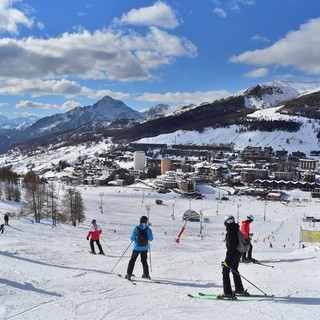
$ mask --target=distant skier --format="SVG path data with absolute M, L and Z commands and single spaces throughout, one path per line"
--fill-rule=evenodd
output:
M 153 241 L 153 234 L 147 223 L 148 223 L 148 219 L 145 215 L 140 218 L 140 224 L 134 228 L 131 234 L 130 238 L 133 242 L 133 249 L 130 261 L 129 261 L 127 269 L 127 273 L 125 277 L 126 279 L 130 280 L 134 269 L 135 263 L 139 255 L 140 255 L 143 268 L 143 273 L 142 277 L 147 279 L 151 279 L 149 272 L 149 269 L 147 261 L 147 257 L 149 246 L 149 241 Z
M 96 254 L 94 246 L 94 243 L 95 241 L 99 249 L 99 254 L 104 255 L 104 253 L 102 247 L 100 243 L 100 235 L 102 232 L 101 226 L 97 224 L 95 218 L 94 220 L 93 218 L 92 223 L 88 231 L 87 240 L 91 239 L 90 240 L 90 244 L 91 252 L 89 253 Z
M 9 218 L 8 214 L 5 214 L 4 219 L 4 223 L 7 227 L 9 224 Z
M 238 271 L 239 261 L 240 263 L 241 253 L 237 249 L 239 242 L 238 236 L 239 226 L 235 221 L 235 218 L 231 215 L 225 216 L 224 224 L 226 228 L 226 244 L 227 250 L 225 259 L 222 263 L 223 285 L 223 289 L 224 293 L 218 296 L 219 299 L 234 299 L 234 294 L 243 295 L 250 295 L 244 289 L 241 278 Z M 232 291 L 231 283 L 230 278 L 230 271 L 233 275 L 234 284 L 235 288 L 235 292 Z
M 1 224 L 0 227 L 0 233 L 2 234 L 4 232 L 5 228 L 4 229 L 4 224 Z
M 254 221 L 254 217 L 252 215 L 248 215 L 245 221 L 244 219 L 241 224 L 241 231 L 245 238 L 246 239 L 250 240 L 250 248 L 248 252 L 248 256 L 246 252 L 242 253 L 242 262 L 257 262 L 257 260 L 253 258 L 252 257 L 252 253 L 253 247 L 251 241 L 253 234 L 254 233 L 250 233 L 250 224 Z

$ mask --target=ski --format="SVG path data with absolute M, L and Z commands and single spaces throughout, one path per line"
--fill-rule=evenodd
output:
M 235 294 L 236 297 L 255 298 L 263 298 L 263 297 L 268 298 L 272 298 L 275 296 L 273 295 L 254 294 L 242 295 L 240 294 Z M 205 293 L 201 293 L 200 291 L 199 296 L 210 297 L 215 297 L 219 294 Z
M 136 285 L 136 282 L 132 279 L 128 280 L 130 279 L 126 279 L 124 275 L 118 274 L 118 278 L 119 277 L 126 280 L 134 285 Z
M 133 274 L 132 276 L 133 280 L 138 281 L 136 280 L 144 282 L 161 283 L 165 283 L 163 281 L 155 279 L 149 279 L 137 276 Z
M 215 297 L 219 296 L 217 295 L 219 294 L 207 293 L 201 293 L 201 292 L 197 294 L 200 296 Z
M 256 294 L 242 295 L 236 294 L 237 297 L 242 297 L 251 298 L 249 297 L 256 298 L 272 298 L 275 296 L 273 295 L 268 295 L 260 294 Z
M 222 300 L 227 301 L 250 301 L 246 299 L 238 299 L 237 297 L 227 298 L 219 298 L 219 294 L 205 295 L 196 295 L 188 294 L 188 297 L 195 299 L 205 300 L 209 300 L 222 301 Z
M 102 253 L 104 254 L 100 253 L 95 253 L 91 251 L 88 251 L 90 254 L 99 256 L 103 255 L 101 256 L 106 256 L 106 254 Z
M 130 280 L 126 279 L 124 275 L 118 274 L 118 276 L 129 281 L 133 282 L 137 282 L 152 283 L 165 283 L 161 281 L 160 280 L 150 279 L 140 277 L 133 275 L 132 275 Z

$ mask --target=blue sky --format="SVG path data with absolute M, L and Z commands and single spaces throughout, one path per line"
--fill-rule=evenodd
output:
M 0 0 L 0 113 L 11 118 L 32 114 L 41 117 L 66 111 L 78 106 L 91 105 L 106 95 L 123 101 L 131 108 L 138 110 L 160 103 L 172 105 L 182 105 L 219 99 L 258 83 L 280 79 L 298 82 L 320 82 L 320 0 L 193 0 L 147 1 L 119 0 L 115 1 L 91 0 L 44 1 L 40 0 Z

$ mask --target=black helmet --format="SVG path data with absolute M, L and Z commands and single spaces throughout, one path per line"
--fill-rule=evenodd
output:
M 141 216 L 140 221 L 140 223 L 147 223 L 148 222 L 148 218 L 145 216 Z
M 231 223 L 235 223 L 235 219 L 234 216 L 230 215 L 227 215 L 224 220 L 224 224 L 226 225 Z
M 92 224 L 95 224 L 96 222 L 96 220 L 94 218 L 92 221 Z
M 254 220 L 254 219 L 253 215 L 249 215 L 248 214 L 247 219 L 249 222 L 253 222 Z

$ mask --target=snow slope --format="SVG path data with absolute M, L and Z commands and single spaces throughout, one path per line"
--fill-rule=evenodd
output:
M 129 188 L 110 187 L 98 188 L 80 187 L 85 200 L 87 221 L 78 227 L 59 225 L 53 228 L 48 221 L 33 225 L 31 218 L 11 218 L 9 227 L 1 235 L 0 262 L 1 266 L 0 287 L 0 319 L 33 320 L 131 319 L 174 320 L 244 319 L 248 320 L 269 319 L 315 320 L 319 318 L 320 291 L 319 244 L 306 244 L 306 249 L 299 248 L 299 236 L 303 215 L 317 215 L 319 204 L 309 193 L 291 192 L 288 203 L 269 202 L 265 203 L 252 198 L 229 196 L 230 201 L 218 201 L 216 197 L 225 195 L 227 190 L 204 186 L 200 188 L 207 196 L 202 200 L 187 200 L 174 193 L 160 195 L 142 185 L 136 185 Z M 265 293 L 274 294 L 275 298 L 262 298 L 257 301 L 218 301 L 196 300 L 188 298 L 187 293 L 209 292 L 222 293 L 222 277 L 220 263 L 225 259 L 225 252 L 223 219 L 226 214 L 233 214 L 241 220 L 248 214 L 253 214 L 256 218 L 251 227 L 254 237 L 254 257 L 275 268 L 252 264 L 240 265 L 240 274 L 256 286 L 243 279 L 244 286 L 252 293 L 261 293 L 255 286 Z M 149 214 L 155 239 L 151 245 L 151 274 L 154 279 L 162 279 L 162 284 L 140 282 L 136 285 L 117 277 L 117 273 L 125 274 L 131 251 L 129 236 L 141 215 L 147 215 L 146 204 L 152 205 Z M 87 228 L 94 217 L 104 230 L 101 243 L 107 255 L 103 256 L 88 254 L 89 244 L 86 238 Z M 179 244 L 173 241 L 183 225 L 182 214 L 189 208 L 196 211 L 202 211 L 204 218 L 211 220 L 203 225 L 203 240 L 199 235 L 201 225 L 197 222 L 188 222 Z M 3 214 L 8 211 L 17 212 L 18 208 L 8 203 L 0 202 L 0 209 Z M 143 272 L 139 259 L 134 270 L 138 276 Z M 100 207 L 100 192 L 105 192 L 102 201 L 102 214 Z M 163 205 L 155 205 L 155 199 L 163 199 Z
M 272 132 L 250 131 L 245 131 L 239 132 L 239 126 L 235 125 L 223 128 L 206 128 L 203 132 L 189 131 L 184 131 L 180 130 L 173 133 L 160 135 L 156 137 L 143 138 L 137 142 L 143 143 L 162 143 L 165 141 L 168 145 L 177 144 L 187 144 L 189 143 L 197 145 L 215 145 L 233 143 L 236 150 L 243 150 L 246 146 L 271 147 L 275 150 L 281 150 L 286 149 L 290 153 L 297 151 L 305 152 L 308 157 L 311 150 L 319 150 L 320 144 L 316 137 L 317 133 L 319 129 L 319 125 L 315 119 L 311 121 L 306 118 L 293 116 L 283 115 L 276 112 L 282 107 L 274 107 L 260 110 L 258 110 L 247 117 L 268 120 L 279 120 L 296 121 L 302 124 L 299 131 L 295 132 L 274 131 Z

